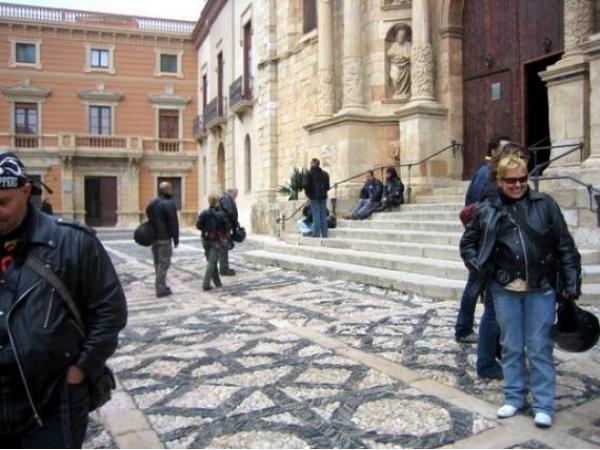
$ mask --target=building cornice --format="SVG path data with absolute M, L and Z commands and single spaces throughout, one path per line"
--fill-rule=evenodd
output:
M 21 84 L 17 86 L 7 86 L 2 88 L 2 91 L 5 96 L 9 98 L 18 98 L 20 99 L 25 98 L 30 99 L 41 100 L 47 97 L 50 93 L 49 89 L 32 86 L 29 77 L 25 77 L 21 79 Z
M 348 123 L 358 123 L 368 125 L 398 125 L 398 118 L 394 116 L 380 116 L 364 114 L 350 113 L 343 113 L 305 125 L 303 128 L 310 133 L 321 129 L 339 125 L 344 125 Z
M 206 4 L 203 9 L 200 17 L 192 33 L 192 39 L 197 50 L 200 47 L 208 35 L 213 24 L 228 0 L 207 0 Z

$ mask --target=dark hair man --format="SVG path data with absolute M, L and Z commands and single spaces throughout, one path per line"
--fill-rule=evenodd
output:
M 326 206 L 327 198 L 327 193 L 330 188 L 330 183 L 329 174 L 320 168 L 320 161 L 316 158 L 311 159 L 311 167 L 305 176 L 304 181 L 304 190 L 308 198 L 313 219 L 312 226 L 312 236 L 327 238 L 328 234 L 327 215 L 327 210 Z
M 0 154 L 0 405 L 0 446 L 4 448 L 81 448 L 86 432 L 91 385 L 103 375 L 105 362 L 117 346 L 119 332 L 126 324 L 126 302 L 118 277 L 107 253 L 93 231 L 84 226 L 41 213 L 30 202 L 31 192 L 41 192 L 26 174 L 22 162 L 12 153 Z M 78 327 L 77 315 L 83 317 L 84 329 Z M 69 293 L 72 301 L 64 300 Z
M 172 253 L 173 249 L 171 243 L 171 238 L 176 249 L 179 241 L 179 228 L 176 205 L 173 199 L 173 190 L 170 183 L 164 181 L 159 184 L 158 196 L 149 203 L 146 209 L 146 214 L 154 232 L 154 240 L 152 244 L 152 248 L 156 277 L 155 283 L 156 295 L 158 297 L 168 296 L 172 293 L 171 289 L 166 285 L 166 277 L 171 261 Z
M 238 211 L 236 201 L 238 194 L 238 188 L 229 188 L 223 194 L 220 199 L 219 204 L 221 209 L 225 214 L 229 222 L 231 234 L 241 227 L 238 220 Z M 228 240 L 228 246 L 220 251 L 219 258 L 219 274 L 225 276 L 235 276 L 235 271 L 229 267 L 229 258 L 228 260 L 229 247 L 232 242 L 231 236 L 229 233 Z
M 375 177 L 373 170 L 368 170 L 365 175 L 365 183 L 360 192 L 359 200 L 350 214 L 346 215 L 345 218 L 352 220 L 358 219 L 362 220 L 367 218 L 380 207 L 384 189 L 383 183 Z

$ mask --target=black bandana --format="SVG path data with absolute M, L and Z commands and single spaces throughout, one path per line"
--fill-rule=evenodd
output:
M 0 190 L 18 188 L 24 185 L 28 180 L 28 179 L 25 173 L 25 169 L 23 164 L 17 156 L 12 153 L 0 154 Z

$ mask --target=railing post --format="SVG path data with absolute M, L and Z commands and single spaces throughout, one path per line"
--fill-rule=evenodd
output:
M 597 222 L 597 226 L 600 227 L 600 194 L 596 194 L 595 193 L 594 198 L 596 202 L 596 208 Z
M 333 197 L 330 199 L 331 201 L 332 214 L 335 218 L 336 217 L 337 201 L 337 197 Z
M 407 192 L 407 199 L 406 203 L 409 204 L 411 203 L 411 193 L 412 189 L 411 184 L 411 174 L 412 164 L 409 164 L 408 167 L 408 173 Z
M 533 177 L 534 189 L 537 192 L 539 192 L 539 175 L 538 177 L 537 175 Z

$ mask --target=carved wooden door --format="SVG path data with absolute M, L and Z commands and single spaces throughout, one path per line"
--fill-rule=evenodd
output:
M 481 163 L 489 138 L 496 133 L 508 134 L 515 141 L 524 143 L 527 127 L 524 111 L 526 103 L 524 81 L 525 63 L 562 51 L 563 41 L 563 8 L 561 0 L 465 0 L 463 14 L 463 75 L 464 141 L 465 149 L 463 175 L 465 179 L 470 178 Z

